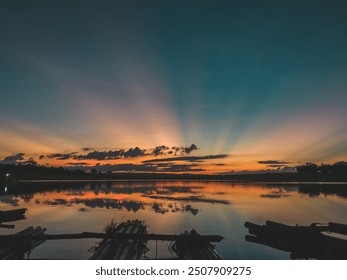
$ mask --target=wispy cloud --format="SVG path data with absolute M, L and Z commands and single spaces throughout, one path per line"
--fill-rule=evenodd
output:
M 230 155 L 224 154 L 221 154 L 219 155 L 198 156 L 189 156 L 177 157 L 161 158 L 148 160 L 142 161 L 145 163 L 165 162 L 183 161 L 194 162 L 201 162 L 207 160 L 220 159 L 228 157 Z
M 135 172 L 154 172 L 158 173 L 173 172 L 173 173 L 178 172 L 198 172 L 205 171 L 205 169 L 195 164 L 180 164 L 178 165 L 170 163 L 152 164 L 135 164 L 131 163 L 119 164 L 103 164 L 91 165 L 87 166 L 87 163 L 83 162 L 84 163 L 68 163 L 68 168 L 75 169 L 88 169 L 95 168 L 99 171 L 104 172 L 130 172 L 128 173 Z
M 90 165 L 86 162 L 70 162 L 65 165 L 74 166 L 84 167 Z
M 279 160 L 261 160 L 263 161 L 258 161 L 259 164 L 272 165 L 280 165 L 293 163 L 291 162 Z
M 59 153 L 55 153 L 47 155 L 48 158 L 51 159 L 55 159 L 53 158 L 60 160 L 66 160 L 74 158 L 77 153 L 78 152 L 73 152 L 71 153 L 64 153 L 66 154 Z M 41 154 L 40 159 L 42 159 L 46 156 L 42 155 Z

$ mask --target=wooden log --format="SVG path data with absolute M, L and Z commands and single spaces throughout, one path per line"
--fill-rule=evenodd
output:
M 25 213 L 27 209 L 25 208 L 20 208 L 22 209 L 17 209 L 5 211 L 0 211 L 0 224 L 6 222 L 11 222 L 25 219 Z
M 0 235 L 0 240 L 18 240 L 22 239 L 35 240 L 50 240 L 73 239 L 79 239 L 92 238 L 97 239 L 108 238 L 131 239 L 138 239 L 151 240 L 166 241 L 189 240 L 194 239 L 209 242 L 219 242 L 225 238 L 218 235 L 196 235 L 192 236 L 186 235 L 157 234 L 149 233 L 151 234 L 113 233 L 107 233 L 85 232 L 80 233 L 62 234 L 45 234 L 41 236 L 36 236 Z
M 3 223 L 9 222 L 13 222 L 23 220 L 27 218 L 23 215 L 19 215 L 21 216 L 12 216 L 0 217 L 0 224 Z
M 21 209 L 16 209 L 12 210 L 2 211 L 0 209 L 0 216 L 9 216 L 18 215 L 22 215 L 28 210 L 25 208 L 19 208 Z
M 11 229 L 15 228 L 15 225 L 10 225 L 0 224 L 0 228 L 6 228 Z
M 25 235 L 32 231 L 33 229 L 32 225 L 31 227 L 30 225 L 29 227 L 25 229 L 14 234 L 14 236 L 20 236 Z

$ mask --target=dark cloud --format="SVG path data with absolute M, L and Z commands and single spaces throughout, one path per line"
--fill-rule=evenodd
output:
M 45 156 L 44 155 L 40 155 L 39 158 L 41 160 L 45 158 Z
M 272 192 L 265 194 L 261 194 L 260 196 L 264 198 L 280 198 L 292 196 L 290 194 L 282 192 L 283 191 L 272 191 Z
M 178 157 L 164 158 L 158 159 L 154 159 L 143 161 L 143 163 L 147 163 L 164 162 L 180 161 L 199 162 L 207 160 L 219 159 L 228 157 L 228 155 L 224 154 L 221 154 L 217 155 L 199 156 L 190 156 Z
M 86 166 L 90 165 L 86 162 L 68 162 L 70 163 L 66 163 L 66 165 L 73 166 L 79 166 L 84 167 L 82 166 Z
M 25 165 L 29 165 L 36 166 L 38 164 L 33 158 L 29 158 L 26 160 L 24 160 L 20 162 L 20 164 Z
M 48 158 L 52 159 L 54 158 L 58 160 L 63 160 L 72 159 L 76 156 L 77 152 L 74 152 L 70 153 L 64 153 L 66 154 L 59 153 L 55 153 L 47 155 Z
M 169 196 L 151 195 L 144 195 L 142 196 L 147 197 L 153 199 L 160 199 L 174 201 L 182 201 L 197 202 L 201 202 L 215 204 L 222 204 L 229 205 L 230 203 L 229 201 L 223 200 L 210 199 L 202 197 L 203 196 L 195 196 L 179 197 Z
M 70 159 L 77 160 L 110 160 L 124 158 L 131 158 L 143 156 L 145 155 L 146 150 L 143 150 L 137 147 L 133 148 L 131 148 L 127 150 L 122 150 L 124 149 L 119 150 L 101 151 L 93 151 L 88 153 L 84 155 L 79 154 L 76 152 L 68 153 L 64 154 L 60 153 L 56 153 L 48 155 L 46 156 L 51 159 L 55 158 L 59 160 L 66 160 Z M 90 148 L 82 148 L 82 150 L 86 151 L 90 150 Z
M 196 145 L 194 144 L 193 144 L 189 147 L 184 148 L 184 152 L 187 154 L 189 154 L 193 151 L 198 149 Z
M 288 162 L 279 160 L 265 160 L 263 161 L 258 161 L 259 164 L 272 165 L 282 165 L 289 164 L 292 162 Z
M 113 199 L 97 198 L 93 199 L 77 199 L 71 200 L 71 203 L 78 204 L 83 204 L 88 207 L 91 208 L 97 208 L 118 209 L 126 209 L 127 211 L 131 211 L 136 212 L 141 209 L 144 209 L 144 204 L 140 202 L 130 201 L 121 201 Z
M 6 157 L 2 160 L 1 159 L 0 163 L 5 164 L 14 164 L 21 163 L 24 159 L 25 161 L 24 157 L 25 153 L 16 153 L 18 154 L 14 154 Z
M 123 150 L 123 149 L 119 150 L 101 151 L 94 151 L 89 153 L 85 155 L 78 155 L 74 157 L 74 159 L 79 160 L 111 160 L 123 158 L 131 158 L 144 156 L 146 154 L 146 150 L 135 147 L 136 148 L 131 148 L 127 150 Z
M 157 171 L 156 167 L 151 165 L 147 165 L 139 164 L 140 165 L 134 164 L 117 164 L 113 165 L 101 165 L 97 167 L 99 169 L 97 170 L 106 171 L 112 171 L 131 172 L 153 172 Z
M 189 187 L 185 186 L 180 187 L 174 186 L 170 186 L 168 187 L 156 188 L 155 191 L 156 194 L 164 195 L 183 194 L 195 194 L 201 192 L 201 190 L 204 188 L 200 186 Z
M 276 168 L 280 168 L 288 166 L 285 164 L 270 164 L 266 166 L 269 166 L 267 167 Z
M 156 213 L 166 214 L 164 213 L 168 212 L 168 210 L 164 208 L 162 204 L 157 203 L 153 203 L 152 208 Z
M 159 156 L 160 155 L 180 155 L 189 154 L 193 151 L 198 149 L 198 147 L 194 144 L 190 145 L 192 146 L 186 147 L 181 146 L 179 147 L 174 147 L 170 148 L 170 147 L 164 145 L 155 147 L 151 153 L 147 155 Z
M 158 169 L 157 172 L 194 172 L 192 171 L 197 172 L 204 171 L 206 170 L 202 168 L 198 168 L 194 167 L 197 165 L 174 165 L 170 164 L 166 166 L 157 166 Z
M 166 154 L 166 150 L 167 152 L 170 148 L 164 145 L 160 146 L 155 147 L 151 154 L 155 156 L 164 155 Z
M 19 206 L 19 204 L 20 200 L 16 197 L 12 196 L 5 196 L 1 195 L 0 198 L 0 203 L 9 205 L 14 206 Z
M 175 203 L 175 208 L 171 203 L 167 205 L 162 203 L 160 203 L 154 202 L 151 207 L 156 213 L 165 214 L 169 212 L 189 212 L 194 215 L 194 216 L 198 214 L 199 210 L 200 209 L 194 208 L 190 205 L 190 204 L 178 206 Z
M 2 160 L 0 160 L 0 164 L 13 164 L 30 165 L 37 165 L 37 162 L 32 158 L 24 158 L 25 153 L 18 153 L 6 157 Z
M 137 157 L 144 156 L 146 154 L 146 150 L 145 149 L 141 150 L 141 149 L 137 147 L 133 148 L 135 149 L 131 148 L 127 151 L 124 152 L 123 155 L 126 159 L 127 158 Z
M 62 160 L 66 160 L 70 159 L 82 161 L 83 160 L 100 160 L 98 161 L 107 160 L 114 160 L 124 158 L 133 158 L 147 156 L 180 155 L 189 154 L 193 151 L 199 148 L 193 143 L 190 147 L 169 147 L 164 145 L 158 146 L 148 151 L 146 149 L 142 149 L 138 147 L 128 149 L 124 149 L 104 151 L 96 151 L 98 150 L 90 151 L 93 149 L 85 146 L 82 150 L 89 153 L 81 154 L 76 152 L 68 153 L 55 153 L 47 155 L 47 158 L 52 159 Z M 40 159 L 42 159 L 46 156 L 42 155 L 41 154 Z
M 187 205 L 185 205 L 184 210 L 186 212 L 191 212 L 194 216 L 198 214 L 199 210 L 199 209 L 194 208 L 189 204 Z
M 66 205 L 71 206 L 71 203 L 65 199 L 56 199 L 52 200 L 45 200 L 43 203 L 47 205 L 55 206 L 60 205 Z
M 96 208 L 117 209 L 122 210 L 122 209 L 136 213 L 137 211 L 146 209 L 155 211 L 156 213 L 165 214 L 169 212 L 189 212 L 194 215 L 198 215 L 199 209 L 193 207 L 189 204 L 185 205 L 184 204 L 178 205 L 170 203 L 170 204 L 154 202 L 152 203 L 145 203 L 133 201 L 122 201 L 114 199 L 103 198 L 83 199 L 77 198 L 69 200 L 64 199 L 46 200 L 42 202 L 37 201 L 38 204 L 44 204 L 52 206 L 65 206 L 70 207 L 73 205 L 82 205 L 82 207 L 77 210 L 83 212 L 90 211 L 90 209 Z
M 177 147 L 172 147 L 172 153 L 170 153 L 176 155 L 181 154 L 179 155 L 189 154 L 193 151 L 198 149 L 198 147 L 194 144 L 193 144 L 189 147 L 181 147 L 183 146 Z

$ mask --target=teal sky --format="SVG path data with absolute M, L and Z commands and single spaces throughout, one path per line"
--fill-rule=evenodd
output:
M 149 148 L 161 145 L 176 146 L 189 146 L 194 142 L 198 147 L 197 156 L 228 154 L 228 169 L 259 168 L 257 162 L 263 160 L 279 160 L 291 162 L 331 162 L 347 159 L 347 1 L 234 1 L 25 1 L 1 1 L 0 19 L 0 159 L 12 154 L 23 153 L 36 159 L 42 154 L 74 152 L 87 146 L 95 150 L 128 149 L 132 147 Z

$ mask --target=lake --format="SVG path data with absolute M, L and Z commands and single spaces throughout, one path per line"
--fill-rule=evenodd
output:
M 114 219 L 117 223 L 131 219 L 143 220 L 146 224 L 149 233 L 178 234 L 195 228 L 200 234 L 222 235 L 225 239 L 214 245 L 223 259 L 290 259 L 290 253 L 246 241 L 245 237 L 248 231 L 243 224 L 247 221 L 261 225 L 270 220 L 290 225 L 308 225 L 312 223 L 322 223 L 333 222 L 347 224 L 347 184 L 261 183 L 245 183 L 225 181 L 167 181 L 123 181 L 101 182 L 32 182 L 19 187 L 0 186 L 0 210 L 8 210 L 27 207 L 26 220 L 9 223 L 15 225 L 14 229 L 0 228 L 0 234 L 11 234 L 30 226 L 39 226 L 47 228 L 47 233 L 77 233 L 86 231 L 95 232 L 102 232 L 108 222 Z M 88 259 L 92 254 L 87 250 L 96 245 L 97 239 L 46 241 L 30 253 L 29 259 Z M 148 246 L 147 258 L 172 258 L 168 248 L 169 243 L 164 241 L 149 241 Z

